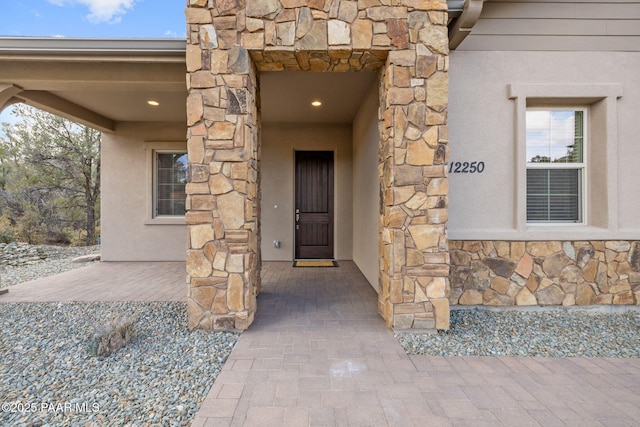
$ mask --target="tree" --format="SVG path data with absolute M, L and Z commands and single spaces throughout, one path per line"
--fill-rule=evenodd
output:
M 18 105 L 13 110 L 19 121 L 11 127 L 3 125 L 5 137 L 0 139 L 0 198 L 4 203 L 2 215 L 9 216 L 11 221 L 22 229 L 24 238 L 35 243 L 40 240 L 59 242 L 69 230 L 85 230 L 85 244 L 96 245 L 99 216 L 100 184 L 100 132 L 25 105 Z

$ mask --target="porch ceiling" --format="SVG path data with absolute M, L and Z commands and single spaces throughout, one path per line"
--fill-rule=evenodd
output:
M 90 40 L 72 39 L 0 38 L 0 107 L 17 102 L 23 102 L 107 132 L 114 131 L 118 122 L 175 122 L 186 123 L 186 98 L 184 40 Z M 362 101 L 376 80 L 376 72 L 369 71 L 330 73 L 284 71 L 261 73 L 262 118 L 266 122 L 348 123 L 352 121 Z M 324 103 L 320 108 L 311 108 L 310 101 L 318 99 Z M 161 104 L 155 108 L 146 103 L 154 99 Z
M 113 131 L 118 122 L 186 122 L 186 99 L 184 42 L 177 40 L 104 40 L 0 38 L 0 103 L 0 107 L 17 102 L 23 102 L 107 132 Z M 292 72 L 261 72 L 262 117 L 265 122 L 276 122 L 347 123 L 352 121 L 364 97 L 376 80 L 376 72 L 344 72 L 338 73 Z M 319 108 L 311 108 L 310 101 L 319 98 L 324 104 Z M 149 106 L 146 101 L 153 99 L 161 104 L 157 107 Z
M 23 102 L 107 132 L 114 130 L 117 122 L 125 121 L 144 122 L 186 122 L 186 100 L 184 40 L 100 40 L 32 38 L 0 38 L 0 86 L 12 85 L 12 89 L 0 94 L 0 108 L 16 102 Z M 147 100 L 156 100 L 161 104 L 155 108 L 147 104 Z
M 263 122 L 305 123 L 351 123 L 355 116 L 363 100 L 374 84 L 377 78 L 377 72 L 339 72 L 329 73 L 294 71 L 278 71 L 260 73 L 261 107 L 261 114 Z M 313 107 L 310 103 L 315 100 L 323 102 L 321 107 Z

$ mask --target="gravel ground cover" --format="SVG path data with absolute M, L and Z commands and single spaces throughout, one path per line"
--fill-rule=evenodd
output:
M 0 425 L 32 426 L 41 425 L 57 426 L 94 425 L 170 426 L 189 425 L 236 342 L 239 334 L 207 331 L 189 331 L 186 327 L 186 305 L 180 302 L 151 303 L 119 302 L 115 303 L 3 303 L 0 308 Z M 560 357 L 640 357 L 640 311 L 634 310 L 619 314 L 580 310 L 526 311 L 497 311 L 472 309 L 451 311 L 451 330 L 430 334 L 398 334 L 397 338 L 407 353 L 446 356 L 537 356 Z M 85 266 L 71 261 L 75 257 L 99 252 L 99 247 L 69 248 L 45 246 L 49 258 L 44 261 L 18 267 L 0 266 L 1 286 L 7 286 Z M 135 317 L 136 338 L 124 348 L 104 358 L 92 357 L 87 350 L 90 336 L 100 323 L 122 315 Z
M 91 263 L 72 263 L 73 259 L 79 256 L 97 253 L 99 253 L 99 246 L 75 247 L 64 247 L 58 246 L 42 245 L 41 247 L 48 255 L 47 259 L 29 265 L 19 266 L 0 265 L 0 288 L 9 286 L 74 269 L 84 267 Z
M 0 404 L 0 426 L 69 425 L 97 425 L 170 426 L 189 425 L 238 338 L 238 334 L 225 332 L 189 331 L 186 327 L 186 304 L 181 302 L 153 303 L 120 302 L 116 303 L 6 303 L 0 305 Z M 133 316 L 136 338 L 122 349 L 101 359 L 91 356 L 87 350 L 88 340 L 96 326 L 117 315 Z
M 0 307 L 0 426 L 87 426 L 129 425 L 136 426 L 189 426 L 198 409 L 239 337 L 236 333 L 204 331 L 189 331 L 186 327 L 186 304 L 181 302 L 101 302 L 97 303 L 3 303 Z M 42 246 L 48 255 L 45 260 L 16 267 L 0 266 L 0 288 L 86 266 L 91 263 L 72 263 L 73 258 L 99 252 L 99 247 L 72 247 Z M 109 320 L 120 316 L 133 317 L 136 338 L 125 347 L 104 358 L 93 357 L 88 350 L 89 340 L 96 328 Z
M 415 334 L 409 333 L 396 335 L 407 354 L 422 354 L 438 356 L 536 356 L 559 357 L 640 357 L 640 311 L 634 310 L 616 314 L 587 310 L 517 311 L 492 311 L 480 309 L 451 310 L 451 327 L 449 331 L 439 331 L 433 334 Z

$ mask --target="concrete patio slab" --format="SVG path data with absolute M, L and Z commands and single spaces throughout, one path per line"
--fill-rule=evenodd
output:
M 11 286 L 8 293 L 0 295 L 0 302 L 25 302 L 112 301 L 186 301 L 187 292 L 185 262 L 98 262 L 55 275 Z
M 640 413 L 640 359 L 580 359 L 407 356 L 376 311 L 376 294 L 352 262 L 341 261 L 339 268 L 292 268 L 291 263 L 264 262 L 262 275 L 263 291 L 259 298 L 256 320 L 249 330 L 243 333 L 193 422 L 193 426 L 539 426 L 569 425 L 592 426 L 636 426 Z

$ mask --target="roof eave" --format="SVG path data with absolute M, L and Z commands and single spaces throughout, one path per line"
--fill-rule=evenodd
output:
M 184 55 L 186 50 L 186 40 L 182 39 L 112 39 L 33 37 L 0 37 L 0 54 L 27 55 L 76 55 L 81 56 L 92 55 L 111 56 L 134 55 L 171 56 Z

